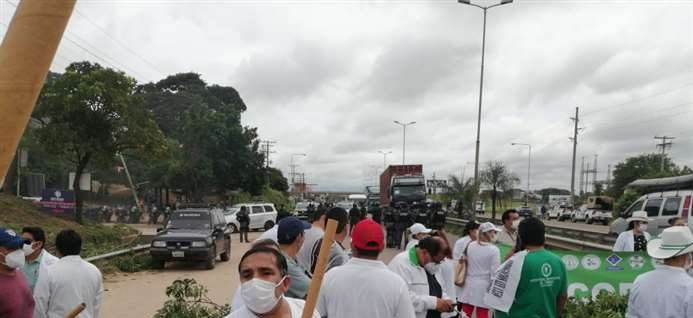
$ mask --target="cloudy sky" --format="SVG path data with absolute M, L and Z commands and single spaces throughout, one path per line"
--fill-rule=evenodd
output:
M 243 124 L 259 127 L 261 138 L 277 141 L 272 164 L 287 172 L 292 153 L 307 153 L 307 157 L 296 157 L 298 168 L 318 189 L 358 191 L 382 171 L 383 159 L 378 150 L 393 151 L 387 158 L 389 163 L 402 163 L 402 130 L 393 120 L 418 122 L 407 129 L 406 163 L 422 163 L 427 177 L 472 176 L 473 168 L 481 50 L 482 10 L 450 0 L 343 0 L 323 1 L 215 0 L 80 0 L 52 68 L 60 72 L 69 62 L 87 59 L 126 71 L 141 82 L 154 81 L 176 72 L 198 71 L 207 82 L 236 87 L 248 106 Z M 481 161 L 501 160 L 526 183 L 527 148 L 510 146 L 514 142 L 533 144 L 532 188 L 553 187 L 569 188 L 572 147 L 570 140 L 575 107 L 580 106 L 582 131 L 578 148 L 578 172 L 582 155 L 590 162 L 599 154 L 599 179 L 606 178 L 607 166 L 636 154 L 656 151 L 654 135 L 677 136 L 670 153 L 678 164 L 693 164 L 693 1 L 583 1 L 517 0 L 512 4 L 488 10 L 486 61 L 481 133 Z M 0 0 L 0 34 L 4 34 L 14 7 L 5 0 Z M 499 1 L 473 1 L 486 6 Z

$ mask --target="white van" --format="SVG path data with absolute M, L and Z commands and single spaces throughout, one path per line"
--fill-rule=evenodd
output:
M 668 221 L 675 217 L 684 217 L 693 231 L 693 217 L 691 213 L 691 203 L 693 194 L 693 190 L 681 190 L 675 191 L 653 192 L 642 196 L 623 212 L 620 217 L 613 222 L 610 227 L 610 233 L 619 234 L 627 230 L 627 226 L 626 219 L 631 216 L 634 211 L 646 211 L 649 218 L 653 219 L 648 226 L 648 231 L 653 237 L 659 235 L 663 229 L 669 227 Z
M 234 205 L 223 212 L 227 223 L 232 232 L 237 232 L 240 227 L 241 226 L 236 218 L 236 214 L 241 210 L 241 207 L 245 206 L 250 216 L 250 230 L 261 229 L 267 230 L 274 227 L 277 216 L 277 211 L 273 203 L 243 203 Z

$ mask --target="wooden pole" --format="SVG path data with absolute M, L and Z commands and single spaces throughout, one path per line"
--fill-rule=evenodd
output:
M 65 318 L 75 318 L 86 309 L 86 304 L 84 303 L 82 303 L 79 305 L 70 312 Z
M 18 5 L 16 11 L 0 48 L 0 181 L 4 180 L 20 139 L 26 127 L 43 84 L 77 0 L 46 1 L 42 0 L 22 0 Z
M 336 233 L 337 225 L 337 220 L 333 219 L 329 219 L 325 230 L 323 239 L 319 253 L 318 260 L 313 275 L 307 296 L 304 309 L 302 314 L 302 318 L 312 318 L 314 310 L 316 306 L 322 282 L 327 265 L 331 247 L 334 241 L 334 237 Z

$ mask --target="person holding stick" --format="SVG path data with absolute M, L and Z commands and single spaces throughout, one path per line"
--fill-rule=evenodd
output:
M 267 246 L 259 246 L 251 249 L 242 256 L 238 268 L 241 284 L 241 295 L 244 304 L 225 318 L 300 318 L 304 309 L 305 302 L 300 299 L 285 297 L 284 294 L 288 292 L 292 280 L 285 257 L 275 249 Z M 311 318 L 320 318 L 318 312 L 314 310 Z
M 325 275 L 318 302 L 318 310 L 323 317 L 336 318 L 364 317 L 375 318 L 415 318 L 414 308 L 410 299 L 407 285 L 401 277 L 390 271 L 384 263 L 377 259 L 384 248 L 385 244 L 383 231 L 379 224 L 369 218 L 356 224 L 352 231 L 352 238 L 351 242 L 353 258 L 344 265 L 333 269 Z

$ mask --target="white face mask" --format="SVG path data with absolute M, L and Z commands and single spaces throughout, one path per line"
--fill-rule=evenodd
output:
M 255 278 L 246 282 L 241 285 L 241 295 L 245 305 L 251 311 L 257 314 L 265 314 L 272 310 L 284 295 L 277 297 L 275 294 L 275 289 L 282 284 L 285 278 L 276 284 L 261 279 Z
M 519 219 L 514 221 L 513 221 L 511 226 L 513 230 L 517 230 L 519 227 L 520 220 Z
M 33 245 L 31 244 L 24 244 L 22 249 L 26 257 L 30 255 L 34 252 Z
M 642 233 L 643 232 L 647 231 L 648 227 L 648 224 L 646 223 L 644 223 L 639 225 L 639 229 Z
M 434 263 L 432 262 L 425 265 L 424 264 L 424 268 L 429 274 L 433 275 L 439 271 L 440 264 Z
M 23 249 L 19 249 L 4 255 L 5 257 L 3 264 L 13 269 L 16 269 L 24 266 L 25 264 L 25 257 Z

